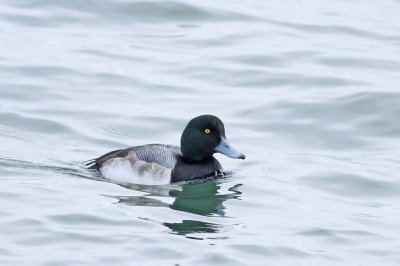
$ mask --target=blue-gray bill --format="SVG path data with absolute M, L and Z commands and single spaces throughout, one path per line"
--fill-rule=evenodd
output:
M 225 138 L 221 137 L 221 141 L 219 145 L 215 148 L 215 151 L 223 154 L 227 156 L 232 158 L 245 159 L 246 157 L 246 156 L 238 151 L 229 144 Z

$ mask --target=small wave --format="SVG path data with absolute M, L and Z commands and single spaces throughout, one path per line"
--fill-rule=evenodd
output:
M 33 0 L 22 3 L 14 4 L 16 7 L 24 9 L 42 9 L 51 10 L 60 13 L 60 9 L 64 11 L 64 22 L 81 23 L 86 23 L 90 22 L 94 23 L 115 22 L 123 23 L 136 22 L 152 23 L 169 22 L 193 22 L 206 20 L 207 21 L 243 21 L 256 19 L 255 18 L 243 13 L 216 9 L 212 9 L 191 4 L 173 1 L 151 2 L 134 2 L 112 1 L 102 1 L 95 4 L 90 2 L 74 1 L 54 1 Z M 49 15 L 45 15 L 44 18 L 28 16 L 15 15 L 10 18 L 14 21 L 25 21 L 32 25 L 43 26 L 42 20 L 49 21 Z M 70 11 L 66 17 L 65 11 Z
M 309 176 L 301 178 L 304 184 L 313 188 L 335 194 L 352 198 L 363 198 L 367 199 L 384 198 L 400 195 L 400 185 L 393 182 L 390 182 L 347 173 L 334 173 L 328 174 L 324 173 L 319 176 Z

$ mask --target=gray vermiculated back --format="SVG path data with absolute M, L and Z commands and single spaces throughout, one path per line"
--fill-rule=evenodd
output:
M 117 150 L 107 153 L 100 157 L 94 160 L 93 165 L 90 165 L 89 169 L 95 169 L 99 170 L 108 160 L 115 158 L 122 158 L 127 156 L 133 152 L 137 159 L 151 163 L 156 163 L 160 165 L 170 169 L 174 167 L 177 161 L 177 156 L 180 155 L 180 150 L 178 146 L 169 145 L 161 144 L 147 144 L 149 145 L 136 146 L 125 149 Z

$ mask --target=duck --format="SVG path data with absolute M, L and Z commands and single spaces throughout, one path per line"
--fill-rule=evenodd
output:
M 222 167 L 218 160 L 214 157 L 214 153 L 220 153 L 232 158 L 241 159 L 246 159 L 245 155 L 237 150 L 227 141 L 224 124 L 217 116 L 207 114 L 198 116 L 190 120 L 184 129 L 181 136 L 180 142 L 180 146 L 163 144 L 149 144 L 111 151 L 99 157 L 85 162 L 88 169 L 95 170 L 101 173 L 104 178 L 120 181 L 130 181 L 142 184 L 147 184 L 156 185 L 190 181 L 200 179 L 220 177 L 224 172 Z

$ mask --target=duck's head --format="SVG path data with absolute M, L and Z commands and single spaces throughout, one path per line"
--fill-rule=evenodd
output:
M 191 119 L 183 132 L 181 138 L 181 150 L 183 157 L 191 161 L 199 161 L 204 160 L 210 157 L 215 153 L 218 152 L 232 158 L 245 159 L 245 155 L 235 149 L 227 142 L 225 134 L 224 124 L 218 117 L 211 115 L 202 115 Z

